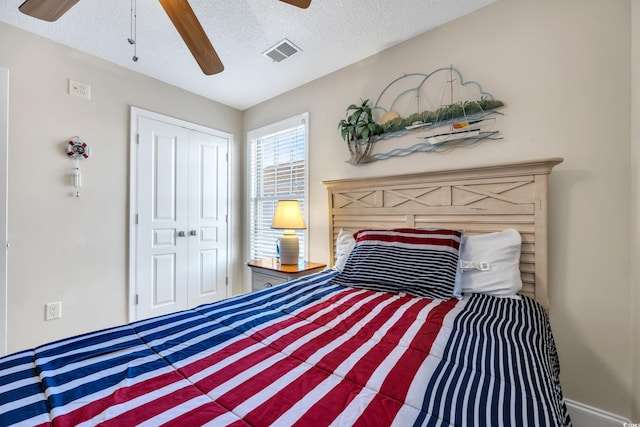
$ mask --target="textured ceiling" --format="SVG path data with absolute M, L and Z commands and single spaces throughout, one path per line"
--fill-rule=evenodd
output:
M 137 0 L 137 62 L 132 61 L 134 49 L 127 41 L 131 34 L 131 0 L 82 0 L 57 21 L 52 23 L 41 21 L 22 14 L 17 9 L 24 0 L 3 0 L 0 4 L 0 21 L 21 28 L 238 109 L 242 110 L 344 67 L 489 4 L 496 0 L 314 0 L 308 9 L 300 9 L 276 0 L 189 0 L 225 67 L 222 73 L 210 76 L 203 74 L 158 2 L 153 0 Z M 285 37 L 302 50 L 279 64 L 261 54 Z

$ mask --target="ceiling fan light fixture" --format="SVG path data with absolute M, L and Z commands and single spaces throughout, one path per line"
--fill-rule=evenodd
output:
M 265 51 L 262 55 L 271 59 L 275 62 L 280 62 L 298 52 L 302 50 L 290 41 L 285 38 L 280 41 Z
M 60 0 L 56 1 L 44 0 L 25 0 L 19 7 L 20 11 L 25 14 L 44 21 L 53 22 L 60 18 L 65 13 L 80 0 Z
M 188 0 L 158 0 L 176 29 L 205 75 L 210 75 L 222 72 L 224 67 L 208 37 L 190 5 Z M 38 19 L 52 22 L 58 19 L 80 0 L 24 0 L 18 9 L 23 13 Z M 279 62 L 302 50 L 286 39 L 283 40 L 262 54 L 276 62 Z M 137 47 L 136 40 L 136 0 L 131 0 L 131 36 L 127 39 L 128 43 L 134 47 L 134 54 L 132 58 L 135 63 L 138 59 L 136 51 Z M 310 6 L 311 0 L 279 0 L 285 3 L 300 8 L 305 9 Z

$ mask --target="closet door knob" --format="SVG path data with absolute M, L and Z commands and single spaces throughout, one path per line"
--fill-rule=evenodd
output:
M 197 235 L 197 231 L 195 230 L 190 230 L 189 234 L 192 236 L 196 236 Z
M 185 237 L 186 235 L 185 231 L 179 231 L 178 234 L 179 237 Z

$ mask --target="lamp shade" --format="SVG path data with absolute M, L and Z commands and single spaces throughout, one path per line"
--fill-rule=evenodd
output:
M 300 229 L 306 229 L 306 227 L 299 202 L 298 200 L 280 200 L 277 205 L 273 219 L 271 228 L 276 229 L 283 229 L 287 230 Z

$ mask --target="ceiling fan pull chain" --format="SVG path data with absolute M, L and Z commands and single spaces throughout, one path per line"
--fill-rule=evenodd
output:
M 138 61 L 137 52 L 137 42 L 136 44 L 137 36 L 137 0 L 131 0 L 131 10 L 130 33 L 130 38 L 128 38 L 129 44 L 133 45 L 134 49 L 134 54 L 132 58 L 133 61 L 136 62 Z

